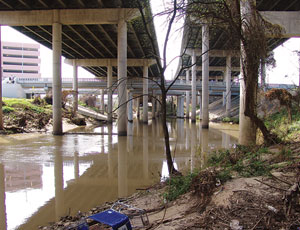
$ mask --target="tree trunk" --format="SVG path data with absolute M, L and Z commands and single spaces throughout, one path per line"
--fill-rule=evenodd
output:
M 248 77 L 244 78 L 247 79 L 245 84 L 246 86 L 246 99 L 245 103 L 246 105 L 245 111 L 245 115 L 249 117 L 254 124 L 260 129 L 263 135 L 265 143 L 268 145 L 275 144 L 280 142 L 279 138 L 274 134 L 271 133 L 267 128 L 262 120 L 258 117 L 256 113 L 257 103 L 257 98 L 258 80 L 257 82 L 258 76 L 258 71 L 254 70 L 258 70 L 259 62 L 255 62 L 255 60 L 251 60 L 251 57 L 250 59 L 248 58 L 252 56 L 248 53 L 246 63 L 247 63 L 246 72 L 248 72 L 244 75 Z
M 169 174 L 170 176 L 173 175 L 179 174 L 179 173 L 174 167 L 173 161 L 170 148 L 169 135 L 166 118 L 167 118 L 166 109 L 166 91 L 164 90 L 162 90 L 162 104 L 161 108 L 162 112 L 162 123 L 164 135 L 165 145 L 165 150 L 167 162 Z

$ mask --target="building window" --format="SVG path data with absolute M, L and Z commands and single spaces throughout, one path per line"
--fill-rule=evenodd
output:
M 38 66 L 38 63 L 28 63 L 14 62 L 8 62 L 4 61 L 3 64 L 6 65 L 14 65 L 23 66 L 21 65 L 26 66 Z
M 38 51 L 38 49 L 36 48 L 20 47 L 16 47 L 8 46 L 3 46 L 3 49 L 10 50 L 17 50 L 32 51 Z
M 9 54 L 3 54 L 4 57 L 8 57 L 19 58 L 25 58 L 38 59 L 38 56 L 30 55 L 23 55 Z
M 37 74 L 38 72 L 39 71 L 28 70 L 24 70 L 23 73 L 32 73 Z
M 8 73 L 22 73 L 22 70 L 14 70 L 4 69 L 3 72 Z

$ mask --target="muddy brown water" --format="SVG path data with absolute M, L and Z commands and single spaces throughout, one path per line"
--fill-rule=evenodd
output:
M 116 126 L 102 127 L 90 129 L 77 129 L 73 131 L 81 133 L 61 136 L 53 136 L 49 134 L 22 134 L 6 136 L 0 136 L 0 229 L 5 230 L 19 229 L 30 230 L 37 229 L 41 225 L 45 225 L 49 222 L 54 221 L 67 214 L 74 214 L 80 211 L 84 212 L 102 203 L 130 195 L 135 192 L 137 188 L 144 188 L 168 176 L 164 152 L 162 129 L 157 121 L 150 121 L 148 126 L 136 121 L 128 126 L 128 137 L 120 137 L 113 135 L 97 135 L 81 134 L 85 132 L 103 133 L 108 134 L 117 132 Z M 238 126 L 230 125 L 210 124 L 210 130 L 202 130 L 200 123 L 193 124 L 182 120 L 172 120 L 168 125 L 170 133 L 172 151 L 175 155 L 175 166 L 182 171 L 189 171 L 203 166 L 207 160 L 207 156 L 211 150 L 221 147 L 229 148 L 237 143 L 238 131 Z

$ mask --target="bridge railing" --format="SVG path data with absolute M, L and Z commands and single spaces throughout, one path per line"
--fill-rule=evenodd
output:
M 52 82 L 52 78 L 15 78 L 16 82 L 19 83 L 48 83 Z M 105 81 L 100 79 L 94 78 L 78 78 L 78 82 L 107 82 Z M 71 83 L 73 82 L 73 78 L 62 78 L 62 82 L 65 83 Z

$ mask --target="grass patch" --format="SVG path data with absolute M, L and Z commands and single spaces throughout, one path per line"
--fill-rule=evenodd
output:
M 164 199 L 165 199 L 168 201 L 172 201 L 176 199 L 181 195 L 189 191 L 190 189 L 193 178 L 198 174 L 195 173 L 189 173 L 188 175 L 184 176 L 178 176 L 170 178 L 166 181 L 167 185 L 168 183 L 167 190 L 163 195 Z
M 44 105 L 46 106 L 36 105 L 32 104 L 33 100 L 34 99 L 28 99 L 10 98 L 3 98 L 3 100 L 6 106 L 5 106 L 7 111 L 11 111 L 9 112 L 15 111 L 15 109 L 24 110 L 31 110 L 37 113 L 46 113 L 50 114 L 51 112 L 51 105 Z
M 78 103 L 79 105 L 90 109 L 98 113 L 102 112 L 98 109 L 98 108 L 90 106 L 89 106 L 85 103 L 79 100 Z
M 268 148 L 259 148 L 255 146 L 251 147 L 242 146 L 238 144 L 235 149 L 230 150 L 218 150 L 212 154 L 208 161 L 208 166 L 218 167 L 218 177 L 222 183 L 232 178 L 232 176 L 237 174 L 243 177 L 249 177 L 267 175 L 269 174 L 272 168 L 269 165 L 269 163 L 262 159 L 262 155 L 268 153 Z
M 230 123 L 239 124 L 239 118 L 235 117 L 224 117 L 222 120 L 222 122 L 226 123 Z
M 2 109 L 2 110 L 4 114 L 8 114 L 15 111 L 15 109 L 11 107 L 7 106 L 3 106 Z
M 278 137 L 284 141 L 289 141 L 293 140 L 298 137 L 299 137 L 300 133 L 300 111 L 296 108 L 295 107 L 292 111 L 292 122 L 289 121 L 288 116 L 287 110 L 284 107 L 282 110 L 267 117 L 265 121 L 265 124 L 269 130 L 273 133 L 275 133 Z

